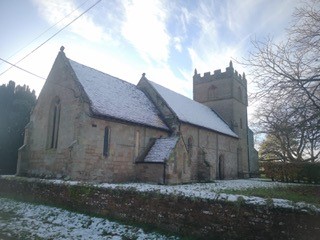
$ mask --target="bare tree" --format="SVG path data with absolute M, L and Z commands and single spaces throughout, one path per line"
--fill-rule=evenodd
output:
M 245 60 L 243 64 L 249 66 L 250 73 L 259 90 L 255 93 L 257 97 L 263 97 L 271 95 L 274 97 L 283 99 L 285 97 L 289 98 L 293 94 L 302 96 L 306 95 L 310 104 L 320 110 L 320 32 L 320 1 L 318 0 L 297 9 L 293 15 L 293 22 L 291 27 L 287 31 L 286 40 L 276 44 L 271 37 L 263 41 L 253 40 L 254 51 L 250 53 L 249 58 Z
M 266 134 L 266 137 L 262 143 L 260 149 L 260 157 L 264 160 L 280 160 L 286 162 L 314 162 L 320 156 L 320 127 L 314 122 L 317 121 L 309 116 L 309 115 L 314 113 L 304 106 L 304 100 L 301 101 L 302 105 L 297 107 L 297 100 L 290 102 L 278 102 L 280 101 L 262 105 L 256 113 L 256 118 L 259 125 L 259 132 Z
M 250 96 L 251 98 L 261 100 L 260 107 L 256 115 L 256 120 L 260 127 L 260 131 L 268 135 L 267 144 L 273 152 L 277 150 L 275 157 L 279 157 L 285 161 L 314 161 L 319 157 L 320 96 L 320 0 L 313 0 L 296 9 L 293 15 L 293 20 L 291 26 L 286 32 L 285 39 L 281 42 L 275 42 L 272 38 L 268 38 L 263 41 L 253 40 L 254 51 L 250 53 L 248 58 L 241 64 L 248 66 L 250 76 L 258 90 Z M 270 147 L 273 141 L 274 145 Z

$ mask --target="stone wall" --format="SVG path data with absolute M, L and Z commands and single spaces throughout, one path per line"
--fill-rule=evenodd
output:
M 152 183 L 165 184 L 165 163 L 151 163 L 137 162 L 135 166 L 136 174 L 136 180 L 139 182 Z
M 204 129 L 188 124 L 181 124 L 180 129 L 183 138 L 187 146 L 188 139 L 192 138 L 192 149 L 189 150 L 189 156 L 191 160 L 191 166 L 192 170 L 191 174 L 191 178 L 196 181 L 211 181 L 220 178 L 219 173 L 219 160 L 223 161 L 220 166 L 222 166 L 220 170 L 224 172 L 223 174 L 225 179 L 237 178 L 237 170 L 238 166 L 237 159 L 237 149 L 238 139 L 227 136 Z
M 113 182 L 122 182 L 135 181 L 136 179 L 135 161 L 139 153 L 143 152 L 151 139 L 154 138 L 165 137 L 168 133 L 164 131 L 137 125 L 112 121 L 108 120 L 91 118 L 87 118 L 83 124 L 81 133 L 78 138 L 79 140 L 79 144 L 74 151 L 80 153 L 74 164 L 74 175 L 76 179 L 91 180 Z M 109 152 L 107 156 L 103 155 L 104 141 L 104 133 L 106 126 L 109 130 Z M 139 135 L 137 140 L 137 134 Z
M 180 136 L 178 141 L 174 149 L 166 163 L 166 167 L 165 171 L 166 175 L 166 184 L 176 184 L 187 183 L 191 182 L 191 174 L 192 170 L 191 161 L 189 157 L 188 158 L 188 154 L 185 143 L 182 137 Z
M 136 175 L 135 165 L 136 157 L 136 152 L 139 153 L 144 150 L 151 138 L 158 138 L 162 136 L 167 136 L 168 133 L 164 131 L 137 125 L 123 123 L 107 120 L 94 118 L 87 116 L 83 116 L 77 124 L 81 130 L 77 134 L 74 139 L 71 147 L 66 147 L 59 145 L 57 149 L 35 149 L 32 143 L 26 144 L 28 151 L 23 153 L 24 149 L 21 149 L 21 154 L 25 157 L 27 153 L 29 156 L 29 164 L 26 169 L 26 175 L 53 177 L 65 177 L 77 180 L 104 181 L 105 182 L 121 182 L 136 181 Z M 109 140 L 108 155 L 103 155 L 105 128 L 109 128 Z M 137 132 L 139 132 L 139 138 L 136 139 Z M 61 136 L 65 135 L 62 130 Z
M 116 219 L 127 222 L 152 227 L 192 239 L 283 239 L 316 240 L 320 235 L 320 214 L 306 211 L 255 205 L 248 205 L 240 201 L 233 203 L 213 200 L 209 200 L 173 195 L 163 195 L 158 192 L 138 192 L 132 189 L 110 189 L 94 187 L 86 185 L 74 185 L 56 184 L 38 180 L 0 178 L 0 197 L 12 197 L 19 200 L 51 205 L 85 213 Z
M 19 169 L 16 171 L 20 174 L 64 175 L 68 173 L 68 166 L 70 158 L 69 148 L 76 138 L 79 128 L 77 119 L 81 118 L 80 112 L 86 102 L 86 98 L 81 98 L 81 89 L 73 79 L 72 75 L 67 69 L 63 61 L 56 60 L 53 67 L 54 71 L 51 71 L 37 101 L 37 103 L 30 117 L 30 122 L 27 126 L 26 130 L 28 133 L 25 139 L 24 145 L 19 156 L 18 165 Z M 61 104 L 59 129 L 58 134 L 58 148 L 51 148 L 50 143 L 51 140 L 50 135 L 52 132 L 52 125 L 50 128 L 50 119 L 52 111 L 52 107 L 54 99 L 59 99 Z

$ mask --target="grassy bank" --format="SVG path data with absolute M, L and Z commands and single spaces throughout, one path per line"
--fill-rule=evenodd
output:
M 274 198 L 286 199 L 295 202 L 304 202 L 316 205 L 316 206 L 320 207 L 320 186 L 300 185 L 295 186 L 289 185 L 286 187 L 276 187 L 270 188 L 262 187 L 258 188 L 238 189 L 228 189 L 221 191 L 228 194 L 236 194 L 248 196 L 253 196 L 265 198 L 269 199 Z

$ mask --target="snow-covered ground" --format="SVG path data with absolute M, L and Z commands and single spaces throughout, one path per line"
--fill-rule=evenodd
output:
M 123 225 L 100 218 L 91 217 L 56 208 L 17 202 L 0 198 L 0 239 L 3 234 L 10 234 L 15 233 L 19 236 L 26 236 L 27 239 L 130 239 L 175 239 L 171 237 L 162 236 L 156 233 L 146 233 L 142 229 L 135 227 Z M 74 181 L 34 179 L 30 178 L 24 178 L 25 181 L 41 181 L 55 184 L 78 185 L 88 184 L 100 188 L 123 189 L 130 189 L 131 191 L 148 192 L 155 192 L 168 195 L 173 194 L 192 198 L 213 199 L 228 201 L 237 201 L 240 199 L 250 204 L 267 205 L 273 204 L 274 207 L 295 208 L 304 211 L 313 211 L 320 212 L 320 208 L 310 204 L 304 203 L 294 203 L 288 200 L 282 199 L 271 199 L 273 200 L 250 196 L 252 197 L 223 193 L 224 190 L 237 189 L 260 188 L 287 187 L 289 184 L 257 179 L 216 181 L 213 183 L 202 183 L 170 186 L 136 183 L 119 184 L 93 183 L 87 183 Z M 3 178 L 17 178 L 14 176 L 0 176 Z M 8 221 L 8 216 L 12 218 Z
M 96 240 L 103 239 L 112 239 L 116 240 L 127 239 L 179 239 L 173 236 L 169 237 L 157 233 L 147 233 L 140 228 L 109 221 L 103 218 L 92 217 L 85 215 L 72 212 L 57 208 L 40 205 L 35 205 L 26 203 L 18 202 L 0 197 L 0 239 L 53 239 L 57 240 L 61 239 L 92 239 Z
M 267 205 L 273 204 L 273 207 L 278 207 L 296 209 L 300 209 L 303 211 L 313 211 L 320 212 L 320 208 L 313 205 L 302 202 L 295 203 L 289 200 L 272 198 L 272 200 L 259 197 L 230 194 L 223 193 L 224 190 L 237 190 L 253 188 L 264 188 L 283 187 L 287 187 L 290 185 L 298 185 L 300 184 L 289 183 L 273 182 L 269 180 L 257 179 L 238 179 L 236 180 L 217 180 L 213 183 L 202 183 L 179 185 L 170 186 L 139 183 L 117 184 L 94 184 L 94 186 L 102 188 L 108 188 L 129 189 L 144 192 L 156 192 L 169 195 L 174 194 L 187 197 L 220 200 L 234 202 L 239 200 L 240 197 L 246 204 Z M 59 183 L 55 179 L 53 183 Z

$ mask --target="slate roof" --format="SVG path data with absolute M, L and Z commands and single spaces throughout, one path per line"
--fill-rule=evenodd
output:
M 156 140 L 154 144 L 151 148 L 147 155 L 144 159 L 144 162 L 155 162 L 159 163 L 164 162 L 169 158 L 171 153 L 175 147 L 177 143 L 179 138 L 177 137 L 169 137 L 167 138 L 160 138 Z
M 230 128 L 225 121 L 220 118 L 218 114 L 208 107 L 204 105 L 175 92 L 164 87 L 160 85 L 148 80 L 148 81 L 168 105 L 175 114 L 176 114 L 180 121 L 209 129 L 221 133 L 234 137 L 238 137 Z
M 69 59 L 68 60 L 78 80 L 89 98 L 91 105 L 91 109 L 94 114 L 109 117 L 140 124 L 167 130 L 169 129 L 159 116 L 161 114 L 143 92 L 134 85 L 112 76 L 94 69 L 78 63 Z

